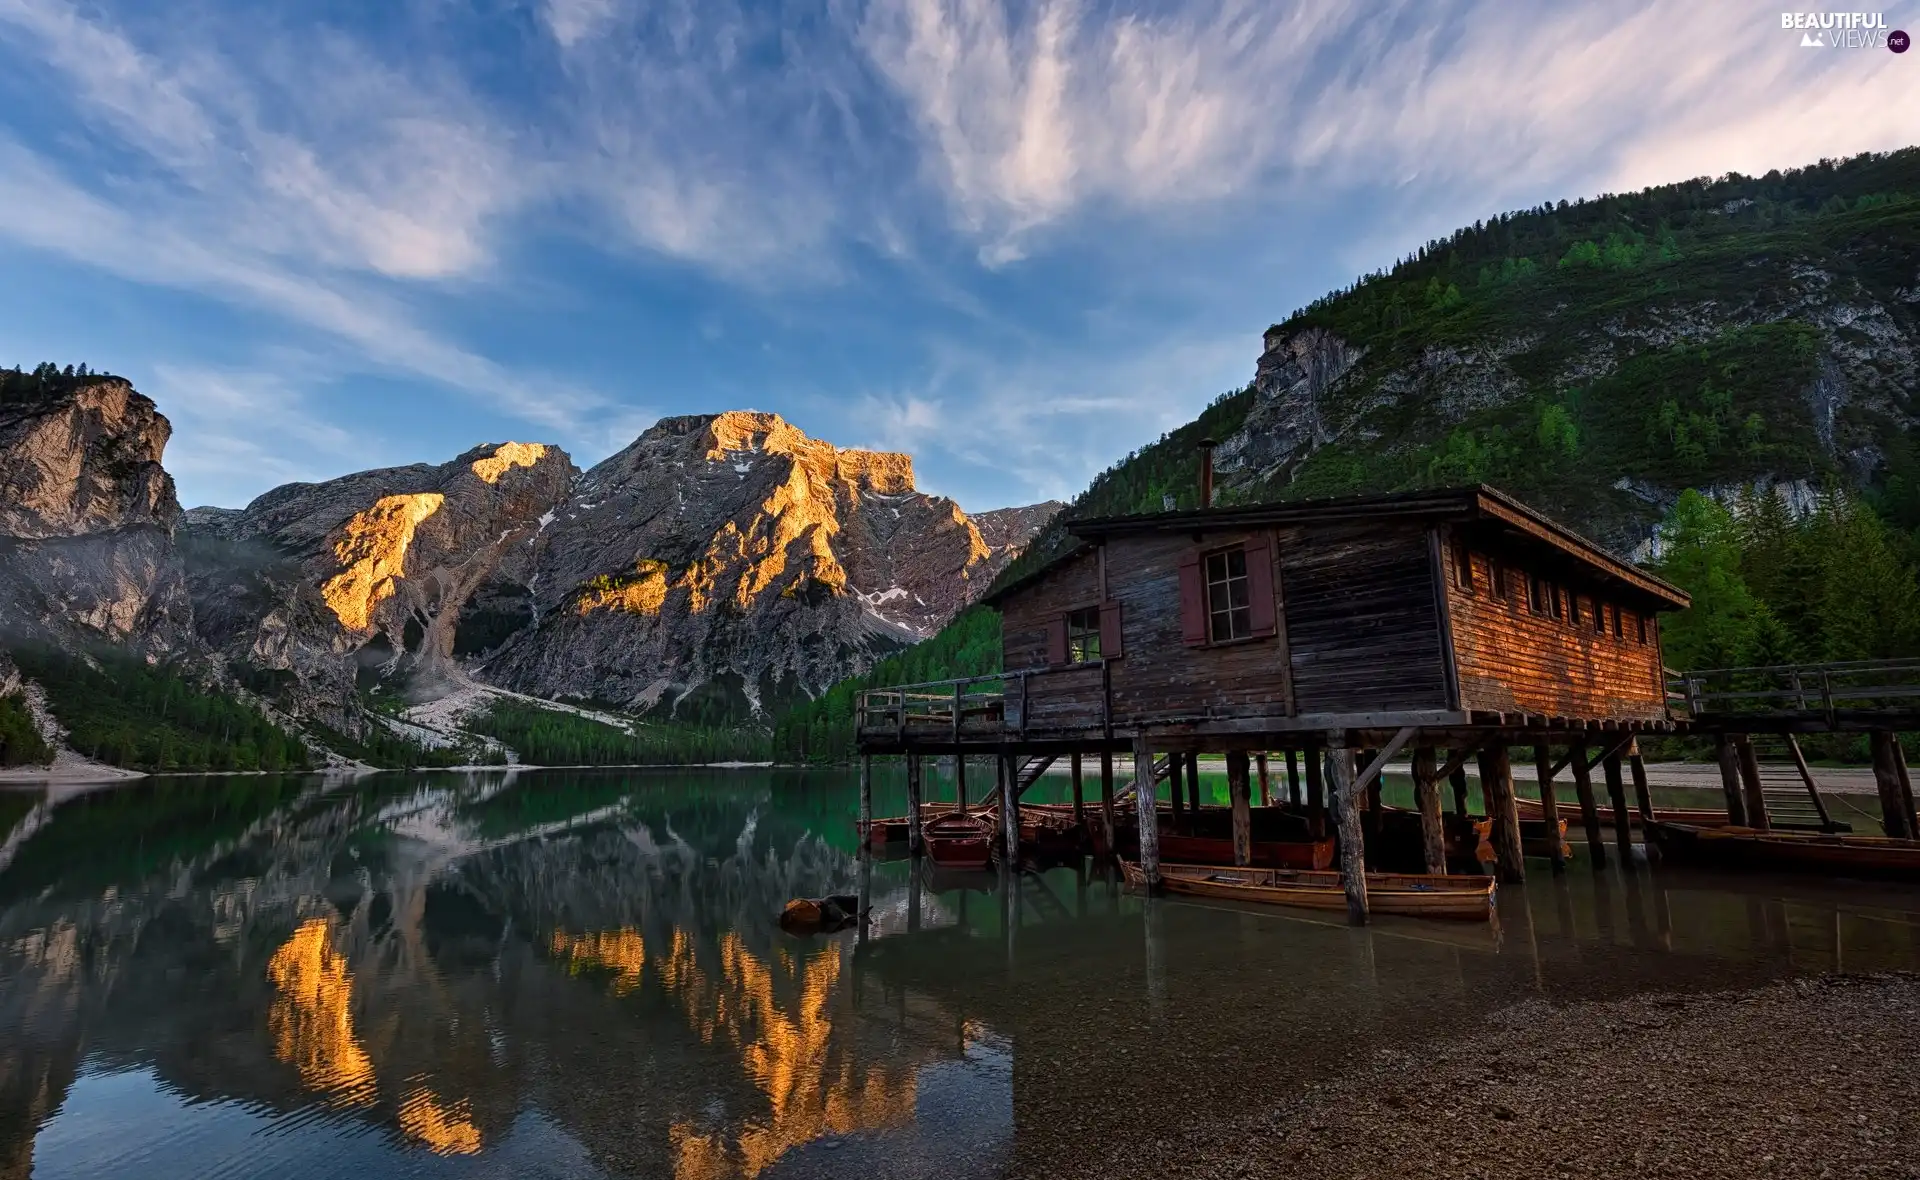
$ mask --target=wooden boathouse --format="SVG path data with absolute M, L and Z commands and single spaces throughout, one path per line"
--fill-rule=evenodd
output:
M 1017 863 L 1020 794 L 1053 759 L 1072 758 L 1077 799 L 1083 758 L 1100 760 L 1101 821 L 1111 844 L 1116 822 L 1113 756 L 1131 753 L 1141 868 L 1158 881 L 1159 818 L 1153 783 L 1171 778 L 1175 808 L 1197 808 L 1198 754 L 1226 755 L 1235 863 L 1248 864 L 1253 760 L 1265 803 L 1269 753 L 1305 767 L 1306 806 L 1321 829 L 1333 819 L 1351 919 L 1367 917 L 1362 796 L 1396 754 L 1411 752 L 1427 871 L 1446 872 L 1439 784 L 1452 779 L 1459 811 L 1465 811 L 1465 761 L 1478 757 L 1500 878 L 1525 875 L 1509 746 L 1532 745 L 1548 831 L 1558 832 L 1554 777 L 1570 767 L 1592 844 L 1601 845 L 1591 769 L 1603 766 L 1620 842 L 1628 840 L 1623 761 L 1631 768 L 1642 812 L 1650 812 L 1634 736 L 1673 730 L 1660 646 L 1660 614 L 1688 606 L 1688 596 L 1493 488 L 1480 487 L 1168 512 L 1071 521 L 1067 550 L 985 599 L 1002 613 L 1004 672 L 992 677 L 868 691 L 859 703 L 858 734 L 862 755 L 907 755 L 914 844 L 918 847 L 920 757 L 960 755 L 963 804 L 965 755 L 996 755 L 999 812 L 1008 863 Z

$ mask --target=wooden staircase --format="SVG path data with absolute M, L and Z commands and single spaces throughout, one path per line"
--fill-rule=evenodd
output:
M 1053 754 L 1028 758 L 1018 769 L 1014 785 L 1014 793 L 1016 799 L 1024 794 L 1057 759 Z
M 1785 738 L 1794 762 L 1790 765 L 1774 763 L 1759 763 L 1761 791 L 1770 825 L 1779 829 L 1830 832 L 1851 830 L 1849 825 L 1834 820 L 1794 736 L 1788 733 Z

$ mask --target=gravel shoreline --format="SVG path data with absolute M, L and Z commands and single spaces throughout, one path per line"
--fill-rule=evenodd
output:
M 1452 1036 L 1370 1054 L 1349 1070 L 1259 1114 L 1205 1115 L 1087 1156 L 1061 1176 L 1143 1177 L 1441 1177 L 1492 1180 L 1603 1176 L 1664 1177 L 1912 1177 L 1920 1174 L 1920 975 L 1898 974 L 1806 978 L 1743 992 L 1643 995 L 1624 1000 L 1560 1005 L 1533 999 L 1497 1013 L 1470 1037 Z

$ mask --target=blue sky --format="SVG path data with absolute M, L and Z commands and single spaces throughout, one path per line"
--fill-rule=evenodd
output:
M 1920 140 L 1920 52 L 1802 49 L 1775 7 L 1751 3 L 1309 3 L 936 0 L 97 0 L 0 0 L 0 364 L 80 361 L 131 377 L 176 423 L 168 458 L 185 502 L 236 505 L 281 482 L 451 456 L 482 440 L 554 441 L 588 466 L 662 415 L 744 407 L 778 411 L 816 438 L 912 452 L 921 484 L 977 510 L 1075 493 L 1092 474 L 1251 377 L 1261 330 L 1308 300 L 1466 221 L 1539 201 L 1737 170 L 1753 172 Z M 1890 27 L 1920 25 L 1912 2 L 1885 9 Z

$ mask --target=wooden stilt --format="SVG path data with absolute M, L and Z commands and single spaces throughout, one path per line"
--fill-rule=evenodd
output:
M 1084 832 L 1085 817 L 1082 755 L 1078 752 L 1071 754 L 1070 765 L 1070 772 L 1074 822 L 1077 830 Z
M 1327 754 L 1327 767 L 1337 815 L 1341 875 L 1347 903 L 1348 921 L 1353 925 L 1365 925 L 1369 917 L 1365 865 L 1364 837 L 1361 820 L 1360 785 L 1356 783 L 1353 751 L 1344 747 L 1330 744 Z M 1334 740 L 1344 740 L 1344 735 L 1337 735 Z
M 1898 778 L 1903 802 L 1902 813 L 1907 820 L 1910 837 L 1920 837 L 1920 814 L 1916 814 L 1916 805 L 1908 765 L 1896 733 L 1890 747 L 1891 760 Z
M 1444 875 L 1447 870 L 1436 751 L 1431 747 L 1419 747 L 1413 754 L 1412 766 L 1417 806 L 1421 819 L 1425 868 L 1428 874 Z
M 1915 818 L 1906 801 L 1906 794 L 1902 786 L 1901 764 L 1904 760 L 1898 746 L 1897 734 L 1887 730 L 1873 730 L 1870 737 L 1873 768 L 1883 815 L 1882 822 L 1886 835 L 1898 838 L 1913 838 Z
M 1632 866 L 1632 846 L 1631 823 L 1625 796 L 1622 758 L 1616 751 L 1607 755 L 1603 763 L 1603 771 L 1610 803 L 1613 808 L 1616 846 L 1623 869 Z
M 1325 804 L 1322 757 L 1320 747 L 1310 746 L 1304 751 L 1305 774 L 1310 831 L 1313 839 L 1325 839 L 1328 828 Z
M 1605 848 L 1592 785 L 1590 769 L 1585 746 L 1577 743 L 1570 752 L 1570 767 L 1573 773 L 1590 859 L 1595 870 L 1603 869 L 1607 862 Z
M 1734 742 L 1742 788 L 1748 826 L 1761 831 L 1770 830 L 1770 821 L 1767 811 L 1756 753 L 1749 735 L 1743 734 L 1735 736 Z
M 1634 788 L 1637 808 L 1643 820 L 1652 820 L 1654 816 L 1645 764 L 1636 739 L 1628 746 L 1628 764 Z
M 1260 806 L 1264 808 L 1271 806 L 1271 794 L 1269 772 L 1268 755 L 1265 751 L 1255 754 L 1255 762 L 1257 774 Z
M 1288 801 L 1295 806 L 1300 806 L 1305 802 L 1299 772 L 1297 751 L 1289 749 L 1286 753 L 1286 769 L 1288 785 Z
M 1481 757 L 1482 787 L 1488 804 L 1498 877 L 1504 883 L 1522 883 L 1525 877 L 1524 857 L 1508 749 L 1503 743 L 1492 743 Z
M 964 753 L 955 753 L 955 781 L 956 811 L 963 814 L 967 811 L 968 803 L 968 790 L 966 776 L 967 760 Z
M 1116 824 L 1114 796 L 1113 753 L 1109 750 L 1101 750 L 1101 815 L 1106 848 L 1111 856 L 1115 853 Z
M 1249 757 L 1246 751 L 1227 752 L 1226 764 L 1231 812 L 1233 856 L 1235 865 L 1245 866 L 1251 864 L 1251 837 Z
M 1018 765 L 1017 756 L 1006 754 L 998 757 L 997 782 L 1005 864 L 1010 872 L 1017 872 L 1019 867 L 1019 806 L 1016 788 Z
M 909 856 L 917 857 L 923 854 L 922 777 L 923 766 L 921 756 L 909 754 L 906 759 L 908 806 L 908 834 Z
M 1552 870 L 1557 876 L 1565 871 L 1565 859 L 1558 834 L 1559 824 L 1559 812 L 1553 784 L 1553 769 L 1550 747 L 1543 743 L 1535 747 L 1536 776 L 1541 800 L 1543 817 L 1549 838 Z
M 1135 738 L 1133 748 L 1135 768 L 1135 797 L 1139 831 L 1139 864 L 1150 886 L 1158 885 L 1159 879 L 1158 821 L 1154 772 L 1154 758 L 1148 739 L 1143 735 Z
M 861 756 L 859 783 L 859 829 L 863 850 L 871 847 L 873 758 L 871 754 Z
M 872 874 L 873 858 L 867 842 L 863 836 L 862 847 L 858 862 L 857 894 L 858 898 L 859 922 L 856 938 L 856 945 L 863 946 L 870 940 L 869 915 L 872 893 Z
M 1469 818 L 1469 790 L 1466 771 L 1463 766 L 1454 770 L 1450 777 L 1451 786 L 1456 816 L 1464 820 Z
M 908 874 L 908 929 L 910 933 L 918 932 L 922 927 L 923 882 L 919 867 L 915 866 Z
M 1729 823 L 1736 826 L 1745 826 L 1746 820 L 1743 792 L 1738 765 L 1738 757 L 1731 736 L 1723 734 L 1717 737 L 1716 744 L 1717 759 L 1721 776 Z
M 1366 830 L 1370 836 L 1377 837 L 1380 830 L 1383 801 L 1382 794 L 1383 774 L 1377 774 L 1364 784 L 1366 805 Z M 1356 761 L 1362 766 L 1370 765 L 1378 751 L 1365 750 L 1358 755 Z
M 1185 833 L 1187 829 L 1185 821 L 1186 793 L 1184 785 L 1185 771 L 1184 757 L 1177 753 L 1169 755 L 1169 780 L 1172 810 L 1172 824 L 1174 832 Z M 1151 793 L 1156 790 L 1153 780 L 1150 776 L 1142 781 L 1145 790 Z
M 1196 750 L 1186 754 L 1187 778 L 1189 797 L 1189 823 L 1197 822 L 1201 805 L 1200 794 L 1199 754 Z

